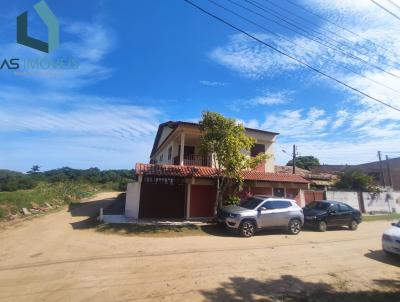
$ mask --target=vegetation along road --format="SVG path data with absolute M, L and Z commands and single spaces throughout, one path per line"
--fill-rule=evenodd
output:
M 372 301 L 398 301 L 400 284 L 400 261 L 383 255 L 380 243 L 382 231 L 389 226 L 389 221 L 375 221 L 362 223 L 357 232 L 341 229 L 321 233 L 303 230 L 298 236 L 291 236 L 276 232 L 262 232 L 249 239 L 238 237 L 224 231 L 215 231 L 215 227 L 205 227 L 201 236 L 130 236 L 102 232 L 91 217 L 96 215 L 100 207 L 107 207 L 118 193 L 102 193 L 82 204 L 73 204 L 61 211 L 9 226 L 0 231 L 0 301 L 210 301 L 301 301 L 317 301 Z

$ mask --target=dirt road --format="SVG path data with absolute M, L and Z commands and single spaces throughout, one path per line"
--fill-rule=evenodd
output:
M 131 237 L 99 233 L 87 226 L 88 217 L 97 213 L 99 208 L 109 204 L 115 193 L 104 193 L 84 205 L 55 213 L 0 231 L 0 301 L 148 301 L 152 300 L 173 301 L 233 301 L 267 300 L 267 296 L 281 298 L 290 293 L 313 291 L 317 289 L 332 293 L 347 293 L 358 291 L 369 294 L 374 290 L 391 290 L 400 288 L 400 262 L 386 257 L 380 250 L 380 240 L 383 230 L 388 227 L 389 222 L 370 222 L 361 224 L 358 231 L 338 230 L 321 233 L 304 231 L 297 236 L 290 236 L 277 232 L 264 233 L 248 239 L 228 235 L 224 236 L 203 236 L 168 238 Z

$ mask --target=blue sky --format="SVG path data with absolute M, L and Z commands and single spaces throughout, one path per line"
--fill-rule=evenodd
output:
M 31 35 L 46 40 L 46 30 L 33 9 L 34 0 L 4 1 L 0 15 L 0 59 L 19 58 L 76 58 L 80 63 L 78 70 L 54 70 L 47 72 L 33 72 L 23 75 L 4 69 L 0 71 L 0 168 L 26 171 L 36 163 L 45 170 L 65 166 L 84 168 L 96 166 L 103 169 L 132 168 L 136 162 L 147 162 L 158 124 L 167 120 L 197 121 L 203 110 L 212 110 L 234 118 L 248 126 L 282 133 L 276 144 L 276 162 L 283 164 L 290 158 L 281 150 L 291 151 L 291 144 L 297 143 L 299 155 L 315 155 L 325 164 L 352 164 L 375 160 L 377 149 L 399 157 L 400 113 L 390 109 L 352 92 L 255 42 L 201 13 L 181 0 L 151 1 L 72 0 L 68 1 L 46 0 L 61 22 L 61 46 L 51 54 L 45 54 L 15 43 L 16 16 L 25 10 L 29 11 L 29 31 Z M 312 0 L 296 1 L 305 7 L 353 31 L 354 35 L 297 8 L 286 1 L 271 1 L 312 22 L 312 30 L 324 34 L 332 45 L 382 67 L 389 72 L 398 74 L 400 46 L 400 22 L 367 0 L 357 1 L 336 0 L 332 1 Z M 214 0 L 280 35 L 275 36 L 222 10 L 209 1 L 197 0 L 198 4 L 240 26 L 257 37 L 390 104 L 400 107 L 399 94 L 375 82 L 400 90 L 399 79 L 369 65 L 362 63 L 296 33 L 240 8 L 228 0 Z M 269 0 L 256 0 L 262 5 L 272 8 L 308 29 L 310 24 L 271 5 Z M 240 1 L 241 5 L 254 9 L 248 2 Z M 343 66 L 352 69 L 365 77 L 354 74 Z M 398 9 L 382 0 L 392 10 Z

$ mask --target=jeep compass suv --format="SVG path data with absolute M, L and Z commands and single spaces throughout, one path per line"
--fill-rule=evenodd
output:
M 258 230 L 266 228 L 286 228 L 290 234 L 298 234 L 300 231 L 304 221 L 302 209 L 298 206 L 294 200 L 288 199 L 284 199 L 259 195 L 255 195 L 241 203 L 240 205 L 233 205 L 224 207 L 219 211 L 217 216 L 218 222 L 225 224 L 228 228 L 239 231 L 240 234 L 245 237 L 251 237 Z

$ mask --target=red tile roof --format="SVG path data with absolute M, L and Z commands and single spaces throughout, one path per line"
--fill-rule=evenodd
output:
M 214 168 L 209 167 L 193 166 L 185 166 L 157 164 L 146 164 L 138 163 L 135 168 L 137 174 L 152 175 L 160 176 L 183 177 L 188 177 L 211 178 L 218 176 L 218 170 Z M 243 171 L 243 178 L 246 180 L 254 180 L 274 182 L 304 183 L 310 183 L 305 179 L 298 175 L 278 173 L 268 173 L 257 171 Z

